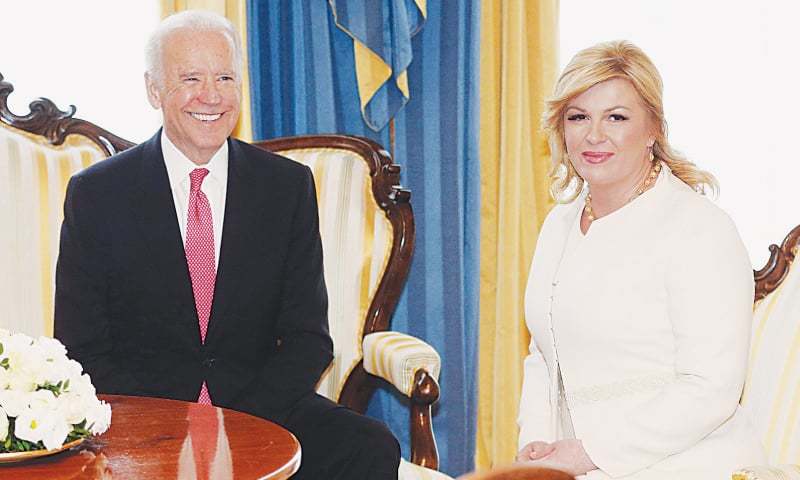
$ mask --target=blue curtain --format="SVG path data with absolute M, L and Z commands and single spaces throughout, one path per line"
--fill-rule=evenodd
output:
M 441 458 L 441 470 L 456 476 L 472 469 L 475 448 L 479 246 L 478 78 L 479 1 L 444 0 L 428 3 L 428 15 L 422 31 L 412 38 L 413 60 L 409 68 L 410 100 L 395 118 L 396 126 L 395 161 L 403 167 L 403 184 L 411 190 L 417 228 L 417 241 L 409 280 L 393 320 L 393 328 L 419 337 L 431 343 L 442 355 L 441 398 L 434 412 L 434 426 Z M 322 0 L 248 0 L 248 32 L 254 137 L 258 139 L 313 133 L 345 133 L 369 137 L 389 148 L 388 127 L 376 133 L 365 125 L 360 111 L 355 76 L 352 40 L 335 26 L 328 3 Z M 386 422 L 400 440 L 405 458 L 409 458 L 408 410 L 404 399 L 388 391 L 378 391 L 367 413 Z

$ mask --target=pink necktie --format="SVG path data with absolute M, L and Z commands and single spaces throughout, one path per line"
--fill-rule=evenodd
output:
M 212 214 L 208 198 L 201 189 L 201 185 L 209 170 L 204 168 L 196 168 L 190 174 L 190 190 L 187 223 L 185 252 L 192 285 L 202 341 L 205 342 L 206 335 L 213 299 L 216 273 L 215 260 L 215 250 L 213 230 Z M 202 386 L 198 401 L 202 404 L 212 404 L 205 381 Z

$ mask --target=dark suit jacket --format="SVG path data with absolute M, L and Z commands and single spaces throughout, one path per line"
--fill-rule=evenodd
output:
M 56 277 L 55 334 L 67 347 L 70 356 L 82 364 L 99 392 L 167 397 L 195 401 L 205 380 L 214 403 L 281 422 L 301 397 L 311 394 L 332 357 L 332 342 L 328 333 L 327 304 L 313 175 L 307 167 L 236 140 L 229 139 L 229 171 L 222 241 L 213 305 L 205 345 L 201 341 L 191 284 L 160 142 L 160 132 L 146 142 L 99 163 L 75 175 L 68 185 Z

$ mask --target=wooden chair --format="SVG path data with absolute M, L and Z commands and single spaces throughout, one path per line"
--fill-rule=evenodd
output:
M 768 465 L 746 467 L 734 473 L 733 479 L 740 480 L 800 479 L 800 269 L 795 261 L 800 249 L 800 226 L 796 226 L 786 237 L 780 247 L 776 245 L 770 245 L 771 255 L 765 267 L 754 272 L 756 288 L 750 362 L 741 405 L 750 413 L 767 453 Z
M 359 412 L 364 412 L 380 377 L 410 399 L 411 463 L 435 470 L 438 466 L 438 456 L 431 428 L 431 406 L 439 397 L 438 376 L 441 360 L 431 347 L 410 336 L 390 331 L 390 322 L 408 273 L 414 245 L 414 224 L 409 192 L 399 186 L 400 169 L 381 146 L 368 139 L 341 135 L 318 135 L 274 139 L 254 144 L 309 166 L 314 174 L 318 195 L 327 287 L 329 296 L 329 319 L 335 347 L 335 360 L 323 378 L 318 391 Z M 406 473 L 403 478 L 417 478 L 416 474 Z M 401 471 L 410 471 L 412 466 L 405 464 Z
M 448 478 L 438 473 L 438 455 L 431 425 L 431 405 L 438 400 L 440 360 L 436 350 L 418 339 L 390 330 L 391 319 L 408 274 L 414 246 L 414 222 L 409 192 L 399 187 L 400 167 L 394 164 L 384 149 L 370 140 L 342 135 L 323 135 L 269 140 L 256 144 L 304 163 L 314 171 L 319 203 L 321 236 L 324 250 L 326 282 L 329 290 L 329 319 L 336 357 L 318 385 L 319 392 L 363 414 L 380 378 L 390 383 L 409 399 L 411 430 L 411 462 L 402 464 L 403 478 Z M 66 183 L 73 173 L 135 144 L 75 117 L 75 106 L 61 112 L 49 99 L 41 98 L 30 104 L 30 113 L 20 117 L 9 111 L 6 100 L 14 88 L 0 76 L 0 184 L 0 220 L 11 226 L 0 234 L 4 272 L 0 280 L 0 301 L 5 306 L 4 319 L 1 327 L 36 335 L 52 335 L 53 279 Z

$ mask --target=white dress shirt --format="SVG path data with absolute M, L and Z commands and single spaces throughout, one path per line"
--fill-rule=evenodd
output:
M 201 189 L 208 199 L 212 214 L 215 253 L 215 264 L 218 268 L 225 207 L 228 171 L 228 146 L 226 141 L 205 165 L 197 165 L 187 158 L 169 139 L 162 130 L 161 139 L 161 146 L 182 238 L 182 243 L 185 247 L 188 210 L 188 203 L 190 191 L 190 173 L 197 168 L 205 168 L 209 170 L 209 174 L 204 178 Z

